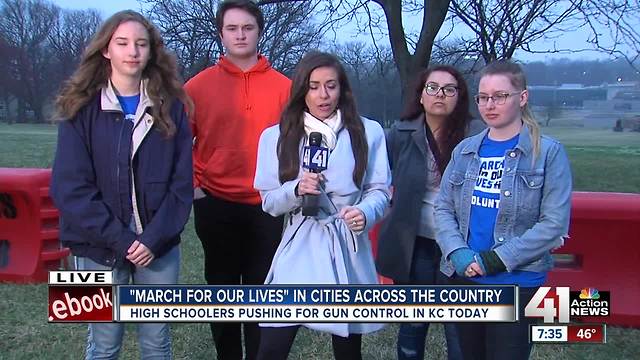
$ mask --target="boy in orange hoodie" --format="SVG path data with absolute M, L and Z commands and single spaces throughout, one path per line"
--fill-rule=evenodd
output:
M 282 217 L 275 218 L 262 211 L 259 193 L 253 187 L 259 137 L 264 129 L 277 123 L 288 98 L 290 87 L 290 80 L 272 68 L 266 58 L 258 54 L 257 44 L 264 27 L 263 13 L 254 2 L 247 0 L 227 0 L 220 3 L 216 16 L 217 25 L 226 54 L 220 58 L 217 64 L 202 71 L 186 83 L 185 88 L 195 105 L 192 127 L 194 138 L 193 156 L 194 168 L 194 211 L 196 232 L 202 243 L 205 257 L 205 277 L 208 283 L 222 285 L 263 284 L 281 235 L 283 222 Z M 243 359 L 240 323 L 210 323 L 219 359 Z M 259 330 L 256 323 L 244 323 L 246 358 L 254 360 L 259 342 Z

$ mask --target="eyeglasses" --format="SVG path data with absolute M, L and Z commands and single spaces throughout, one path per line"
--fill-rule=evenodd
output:
M 503 92 L 494 93 L 494 94 L 490 96 L 485 94 L 480 94 L 475 96 L 475 102 L 480 106 L 486 106 L 489 100 L 492 100 L 495 105 L 501 105 L 505 104 L 509 96 L 518 95 L 522 94 L 522 91 L 519 92 L 515 92 L 511 93 Z
M 424 88 L 426 93 L 431 96 L 435 96 L 442 90 L 444 96 L 448 97 L 452 97 L 456 95 L 458 90 L 459 89 L 455 86 L 451 85 L 447 85 L 442 87 L 435 83 L 427 83 Z

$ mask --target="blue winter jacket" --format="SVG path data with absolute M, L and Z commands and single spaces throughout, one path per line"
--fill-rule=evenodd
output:
M 561 246 L 568 234 L 572 187 L 572 179 L 569 161 L 561 144 L 555 140 L 546 136 L 541 136 L 539 154 L 534 156 L 528 128 L 524 125 L 520 132 L 519 141 L 515 148 L 507 151 L 505 155 L 504 172 L 501 183 L 500 205 L 495 224 L 493 250 L 497 253 L 509 272 L 516 270 L 542 272 L 550 270 L 554 264 L 549 251 Z M 478 154 L 481 143 L 489 130 L 485 130 L 477 135 L 465 139 L 454 149 L 451 160 L 442 177 L 441 188 L 435 207 L 437 230 L 436 239 L 442 251 L 441 271 L 450 277 L 454 271 L 452 264 L 447 260 L 450 254 L 457 249 L 467 247 L 471 206 L 471 199 L 479 171 L 480 162 Z
M 57 148 L 53 167 L 50 194 L 60 213 L 60 239 L 63 245 L 70 247 L 74 255 L 86 257 L 107 266 L 118 266 L 124 264 L 128 248 L 137 239 L 151 250 L 156 257 L 161 256 L 180 242 L 180 234 L 189 217 L 193 197 L 192 174 L 192 138 L 187 118 L 181 101 L 175 100 L 171 108 L 171 116 L 176 126 L 176 134 L 168 139 L 158 130 L 151 115 L 151 102 L 147 96 L 143 82 L 141 86 L 141 99 L 136 113 L 137 125 L 134 130 L 134 122 L 124 119 L 120 105 L 110 84 L 73 117 L 59 123 Z

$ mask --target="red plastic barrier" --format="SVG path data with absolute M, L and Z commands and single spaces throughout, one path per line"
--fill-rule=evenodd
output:
M 69 248 L 60 248 L 58 234 L 58 211 L 54 206 L 48 194 L 51 173 L 51 169 L 28 169 L 0 168 L 0 281 L 20 282 L 47 282 L 48 270 L 59 269 L 61 263 L 69 253 Z
M 589 287 L 595 288 L 601 291 L 610 291 L 611 299 L 610 309 L 612 315 L 608 318 L 599 318 L 585 319 L 586 321 L 601 322 L 624 326 L 640 327 L 640 194 L 605 193 L 591 192 L 573 192 L 570 235 L 564 245 L 553 253 L 557 260 L 555 269 L 550 273 L 547 286 L 570 286 L 573 291 Z
M 588 192 L 574 192 L 572 198 L 572 208 L 569 234 L 570 238 L 566 240 L 565 245 L 555 251 L 556 264 L 554 270 L 550 273 L 546 286 L 569 286 L 574 292 L 589 287 L 611 292 L 611 316 L 607 318 L 585 318 L 586 321 L 601 322 L 622 326 L 640 327 L 640 194 Z M 369 232 L 374 256 L 377 254 L 379 223 Z M 393 283 L 390 279 L 379 276 L 380 282 L 386 284 Z
M 371 242 L 374 259 L 377 256 L 378 240 L 379 233 L 381 222 L 378 222 L 373 226 L 369 232 L 369 237 Z M 384 285 L 393 284 L 393 280 L 389 278 L 385 277 L 381 275 L 378 275 L 378 280 L 380 284 L 386 284 Z

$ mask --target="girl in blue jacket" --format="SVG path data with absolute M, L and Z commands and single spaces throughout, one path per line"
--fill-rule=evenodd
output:
M 553 265 L 550 250 L 561 246 L 568 233 L 572 183 L 569 161 L 561 144 L 555 140 L 540 134 L 540 130 L 528 107 L 528 93 L 524 73 L 518 65 L 508 61 L 498 61 L 488 65 L 481 73 L 478 94 L 475 99 L 480 113 L 489 128 L 475 136 L 463 140 L 456 148 L 442 178 L 440 194 L 436 202 L 436 239 L 442 251 L 441 270 L 457 284 L 514 284 L 519 286 L 520 321 L 516 323 L 466 323 L 458 325 L 459 342 L 465 359 L 528 359 L 531 347 L 527 338 L 531 319 L 523 317 L 523 308 L 546 278 Z
M 68 246 L 76 258 L 76 267 L 80 270 L 113 270 L 114 282 L 121 284 L 169 284 L 177 282 L 180 262 L 179 241 L 182 230 L 189 217 L 193 197 L 191 147 L 192 139 L 185 109 L 191 104 L 177 77 L 176 62 L 165 49 L 159 31 L 143 16 L 133 11 L 121 11 L 106 20 L 86 48 L 79 67 L 65 85 L 56 101 L 57 114 L 60 119 L 57 148 L 53 169 L 50 193 L 60 212 L 60 238 L 63 245 Z M 113 323 L 90 323 L 86 358 L 117 358 L 121 346 L 125 325 Z M 172 354 L 168 324 L 138 324 L 138 338 L 142 357 L 170 358 Z

